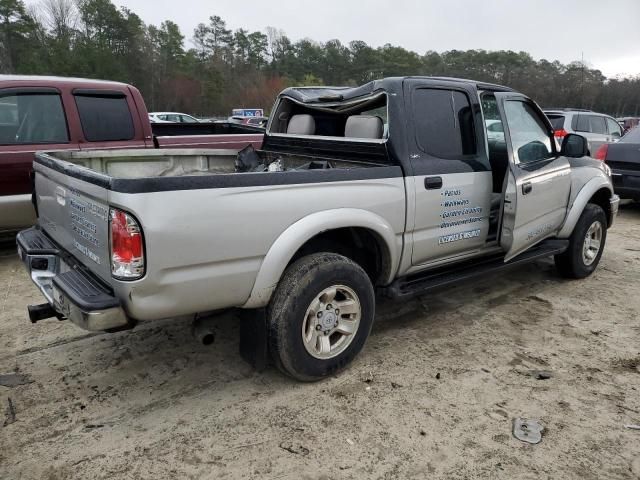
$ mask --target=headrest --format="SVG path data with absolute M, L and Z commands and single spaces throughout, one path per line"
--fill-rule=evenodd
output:
M 311 135 L 315 134 L 315 122 L 314 118 L 310 115 L 306 114 L 299 114 L 291 117 L 287 127 L 287 134 L 307 135 Z
M 348 117 L 345 127 L 345 137 L 376 139 L 380 139 L 383 137 L 384 127 L 382 119 L 376 116 L 360 115 L 355 115 Z

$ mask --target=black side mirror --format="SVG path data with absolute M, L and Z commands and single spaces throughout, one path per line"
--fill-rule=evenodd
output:
M 587 139 L 581 135 L 573 134 L 569 134 L 564 137 L 562 144 L 561 151 L 562 156 L 574 158 L 580 158 L 589 155 L 588 144 Z

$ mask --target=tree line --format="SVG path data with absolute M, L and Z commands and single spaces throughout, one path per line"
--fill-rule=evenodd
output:
M 579 62 L 564 64 L 558 61 L 536 60 L 526 52 L 477 50 L 416 53 L 390 44 L 375 48 L 358 39 L 345 45 L 337 39 L 324 42 L 305 39 L 294 42 L 281 30 L 268 26 L 264 32 L 229 28 L 223 19 L 215 15 L 197 26 L 190 36 L 185 36 L 176 23 L 166 19 L 160 26 L 146 24 L 137 14 L 124 7 L 118 8 L 109 0 L 44 0 L 27 5 L 21 0 L 0 0 L 0 73 L 61 75 L 116 80 L 132 84 L 139 88 L 151 110 L 178 110 L 206 116 L 228 115 L 234 107 L 253 107 L 270 108 L 278 92 L 291 85 L 357 85 L 386 76 L 427 75 L 463 77 L 510 86 L 529 95 L 543 106 L 587 108 L 617 116 L 640 116 L 640 77 L 607 79 L 602 73 Z

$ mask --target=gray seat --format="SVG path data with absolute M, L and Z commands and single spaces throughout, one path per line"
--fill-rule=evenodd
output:
M 383 122 L 381 118 L 376 116 L 360 115 L 355 115 L 348 117 L 345 127 L 345 137 L 355 138 L 378 139 L 383 138 L 384 128 Z
M 316 127 L 314 118 L 310 115 L 306 114 L 299 114 L 291 117 L 287 127 L 287 134 L 306 135 L 314 135 Z

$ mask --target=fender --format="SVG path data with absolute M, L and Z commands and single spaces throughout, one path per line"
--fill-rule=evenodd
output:
M 391 283 L 397 270 L 402 246 L 402 236 L 398 236 L 388 222 L 381 217 L 369 211 L 358 209 L 343 208 L 323 211 L 308 215 L 290 226 L 279 236 L 270 248 L 261 265 L 249 299 L 241 308 L 260 308 L 267 305 L 286 267 L 297 251 L 308 241 L 317 235 L 329 230 L 342 228 L 359 227 L 366 228 L 374 232 L 382 239 L 388 250 L 390 259 L 390 267 L 387 273 L 387 281 Z
M 586 205 L 596 192 L 603 188 L 607 188 L 611 192 L 611 196 L 613 196 L 613 190 L 610 179 L 600 175 L 599 177 L 593 178 L 584 185 L 575 198 L 569 209 L 566 219 L 558 235 L 558 238 L 565 239 L 570 237 Z

